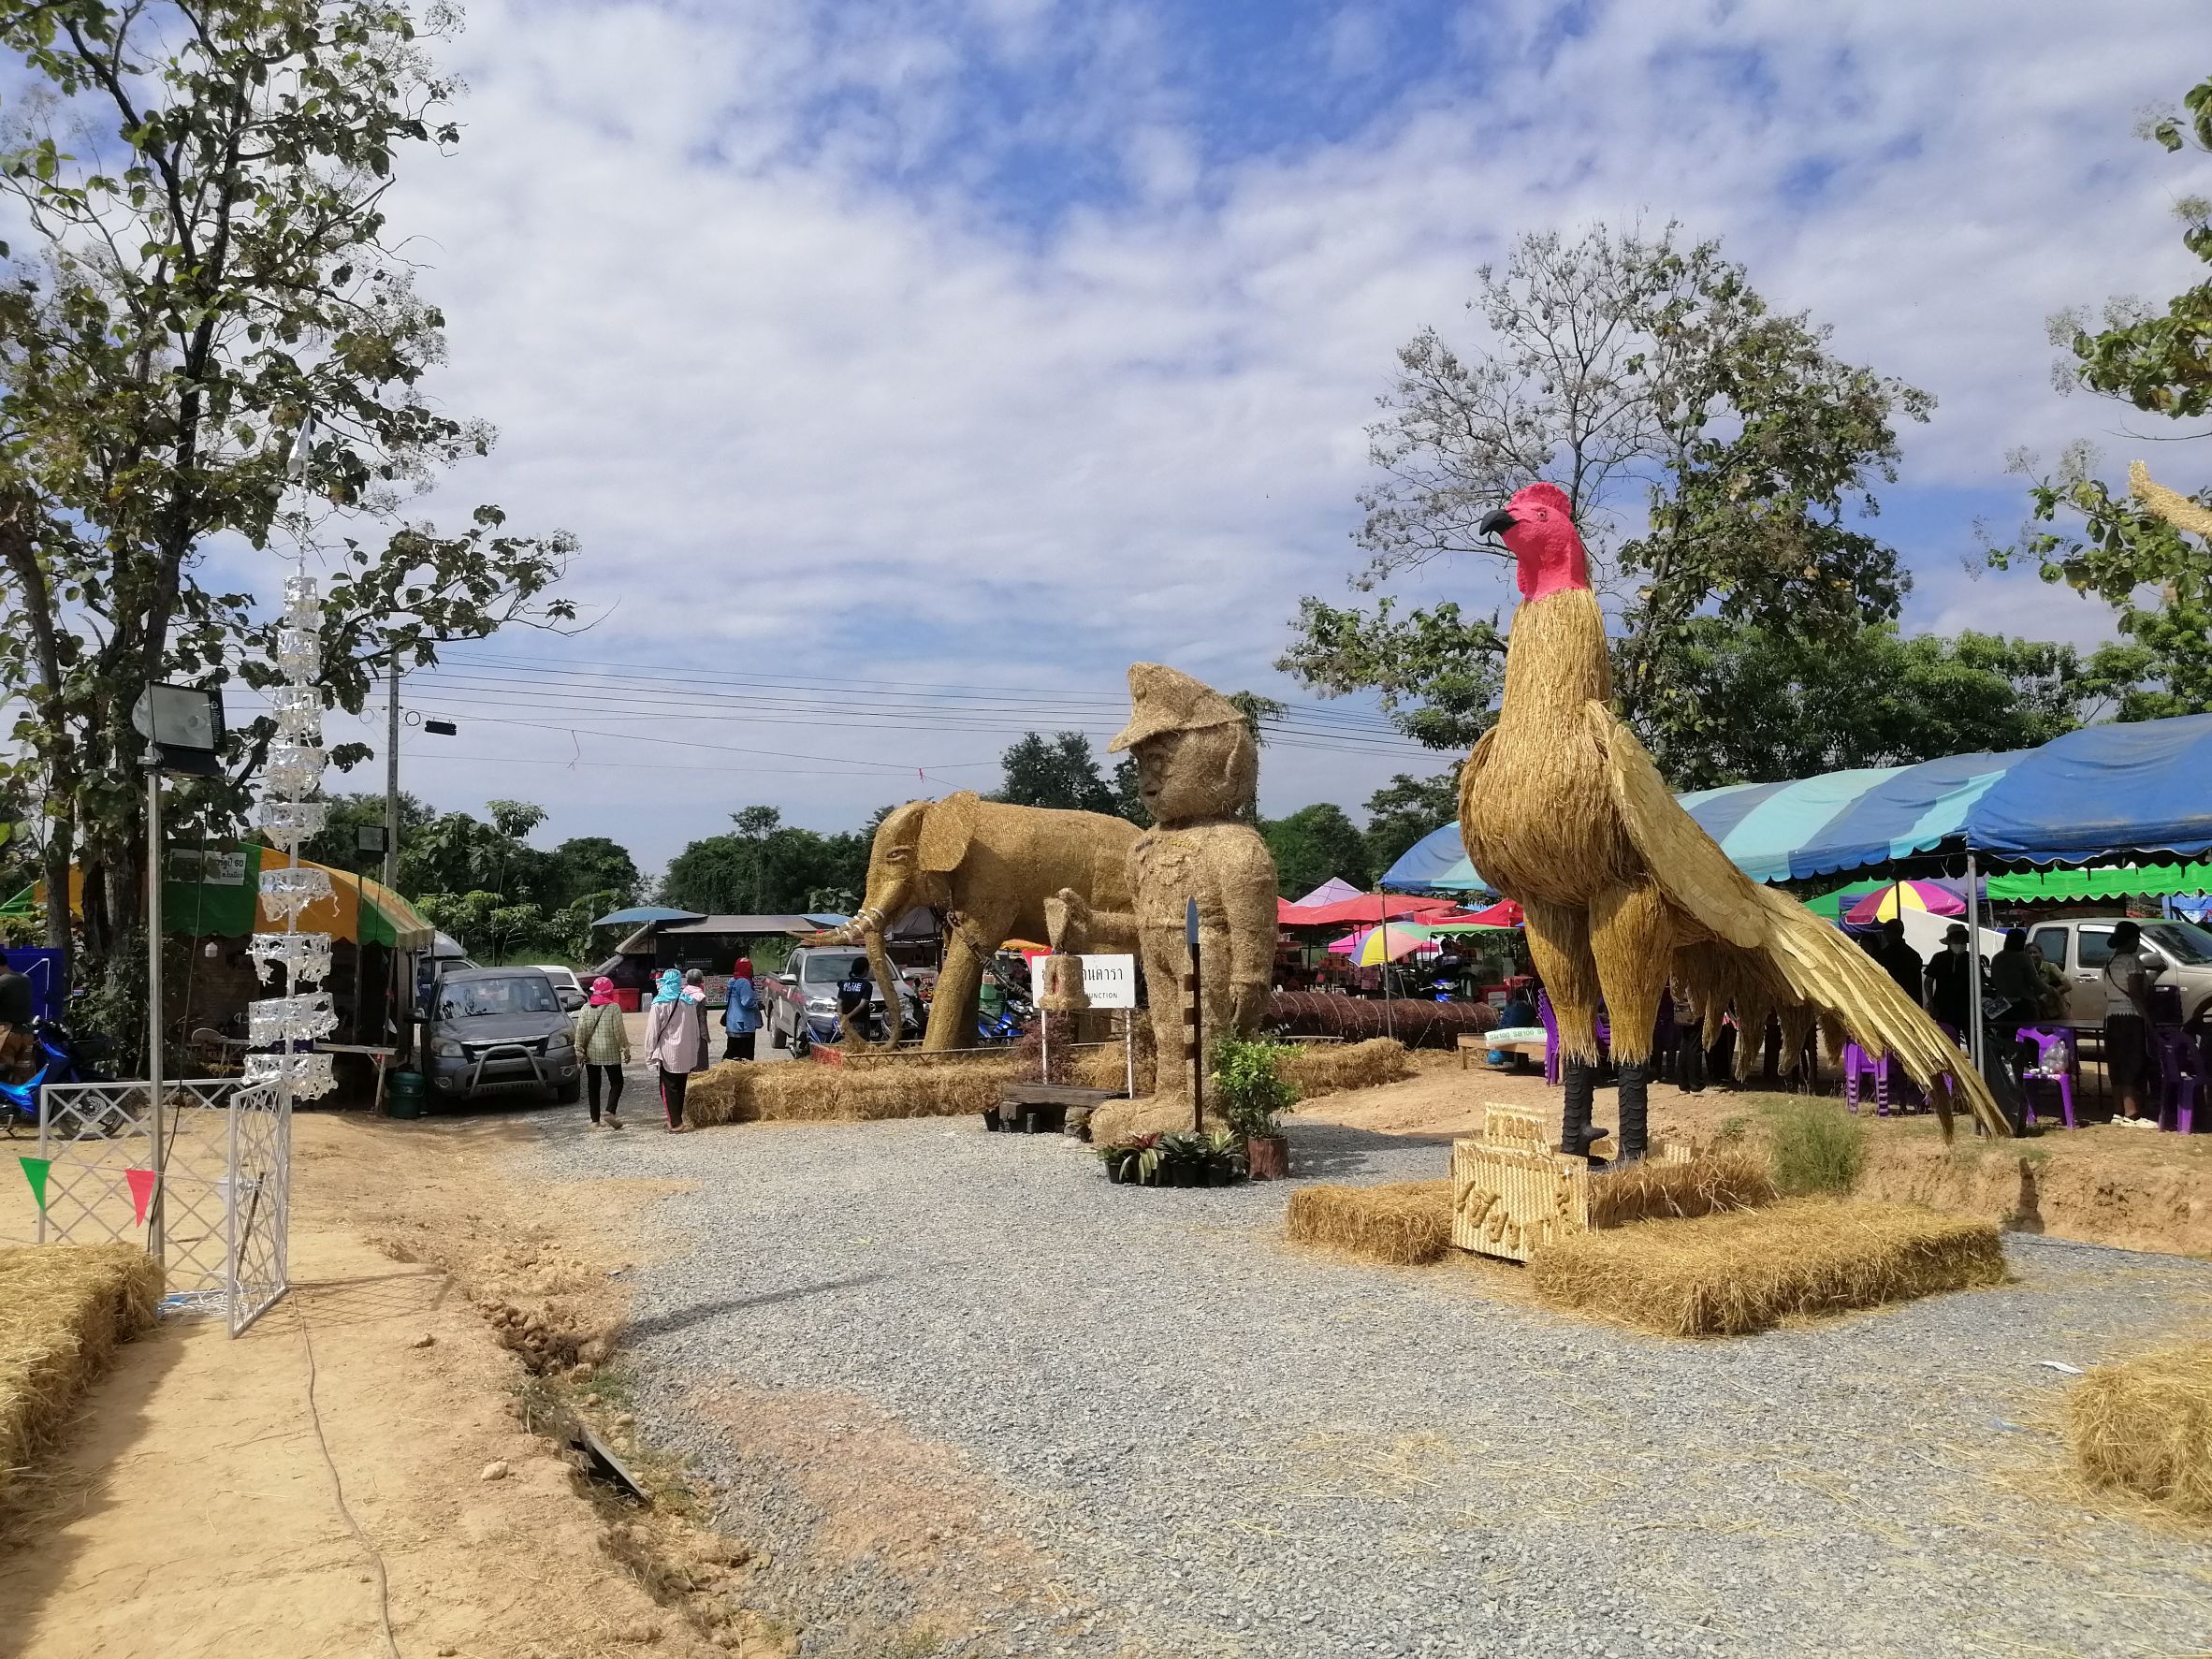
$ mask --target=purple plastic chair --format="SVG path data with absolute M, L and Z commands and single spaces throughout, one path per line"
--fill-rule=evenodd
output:
M 1855 1041 L 1846 1043 L 1842 1055 L 1843 1087 L 1848 1111 L 1855 1113 L 1858 1111 L 1862 1077 L 1870 1076 L 1874 1083 L 1877 1115 L 1887 1116 L 1890 1110 L 1889 1059 L 1877 1061 Z
M 2076 1128 L 2071 1081 L 2076 1066 L 2073 1033 L 2070 1028 L 2019 1027 L 2015 1034 L 2016 1042 L 2034 1042 L 2038 1052 L 2034 1064 L 2021 1069 L 2025 1125 L 2031 1127 L 2037 1123 L 2033 1090 L 2025 1085 L 2030 1082 L 2048 1082 L 2057 1084 L 2065 1128 Z
M 1548 992 L 1539 991 L 1536 1006 L 1538 1018 L 1546 1032 L 1546 1048 L 1544 1076 L 1545 1084 L 1556 1086 L 1561 1084 L 1560 1039 L 1556 1018 Z M 1595 1019 L 1596 1037 L 1602 1053 L 1609 1048 L 1609 1023 L 1602 1012 Z
M 2160 1114 L 2160 1129 L 2176 1128 L 2183 1135 L 2193 1134 L 2193 1108 L 2203 1079 L 2195 1043 L 2183 1030 L 2169 1028 L 2157 1031 L 2154 1040 L 2162 1077 Z

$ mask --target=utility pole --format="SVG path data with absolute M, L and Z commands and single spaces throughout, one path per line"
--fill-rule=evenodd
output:
M 386 834 L 382 881 L 386 888 L 396 891 L 396 866 L 399 845 L 399 757 L 400 724 L 400 672 L 398 652 L 395 647 L 391 650 L 387 666 L 388 706 L 387 712 L 386 779 L 385 824 Z

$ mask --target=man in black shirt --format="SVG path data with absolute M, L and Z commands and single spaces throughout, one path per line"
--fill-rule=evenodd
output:
M 1971 1025 L 1971 996 L 1968 931 L 1963 924 L 1954 924 L 1945 931 L 1944 952 L 1927 966 L 1926 978 L 1928 988 L 1928 1011 L 1936 1020 L 1963 1034 Z
M 1875 954 L 1892 979 L 1916 1005 L 1923 1002 L 1926 964 L 1906 939 L 1902 920 L 1893 917 L 1882 924 L 1880 943 Z

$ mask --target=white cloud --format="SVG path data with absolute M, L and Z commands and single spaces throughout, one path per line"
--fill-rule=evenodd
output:
M 2186 0 L 2133 7 L 2131 34 L 2066 3 L 1605 6 L 1571 38 L 1535 4 L 1483 7 L 1460 60 L 1407 64 L 1404 98 L 1348 138 L 1223 155 L 1209 110 L 1177 70 L 1198 49 L 1147 8 L 980 0 L 967 6 L 557 7 L 480 3 L 456 55 L 473 87 L 459 154 L 411 165 L 391 204 L 453 328 L 442 397 L 503 429 L 496 457 L 457 477 L 440 506 L 497 499 L 523 528 L 570 527 L 584 538 L 572 591 L 612 619 L 575 655 L 1113 691 L 1129 659 L 1166 658 L 1234 685 L 1265 685 L 1297 595 L 1342 581 L 1369 419 L 1398 344 L 1425 322 L 1464 334 L 1472 268 L 1526 228 L 1640 217 L 1722 236 L 1772 299 L 1834 323 L 1840 349 L 1938 394 L 1936 421 L 1910 434 L 1905 490 L 1995 488 L 2009 446 L 2057 447 L 2106 412 L 2051 392 L 2043 315 L 2116 291 L 2172 292 L 2188 275 L 2165 210 L 2192 176 L 2130 135 L 2135 109 L 2180 92 L 2201 48 L 2201 12 Z M 886 795 L 828 779 L 567 773 L 550 766 L 425 771 L 456 803 L 537 789 L 562 829 L 619 817 L 648 856 L 662 857 L 739 799 L 777 799 L 800 821 L 835 823 Z M 2082 607 L 2019 576 L 1953 595 L 1964 522 L 1907 551 L 1928 565 L 1920 624 L 2005 615 L 2018 630 L 2070 632 Z M 1361 800 L 1403 758 L 1270 753 L 1269 805 Z M 983 70 L 1068 88 L 1002 113 L 975 91 Z M 921 740 L 892 731 L 824 737 L 836 753 L 900 760 Z M 1486 605 L 1499 591 L 1489 568 L 1432 576 Z M 989 758 L 1001 737 L 932 738 L 942 760 Z M 603 807 L 613 777 L 650 812 Z M 1324 43 L 1347 65 L 1358 30 Z

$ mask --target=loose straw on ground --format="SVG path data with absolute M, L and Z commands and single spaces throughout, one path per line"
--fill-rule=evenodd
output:
M 2129 1492 L 2190 1521 L 2212 1523 L 2212 1339 L 2169 1346 L 2129 1360 L 2094 1368 L 2073 1388 L 2068 1397 L 2066 1438 L 2075 1471 L 2093 1488 Z

